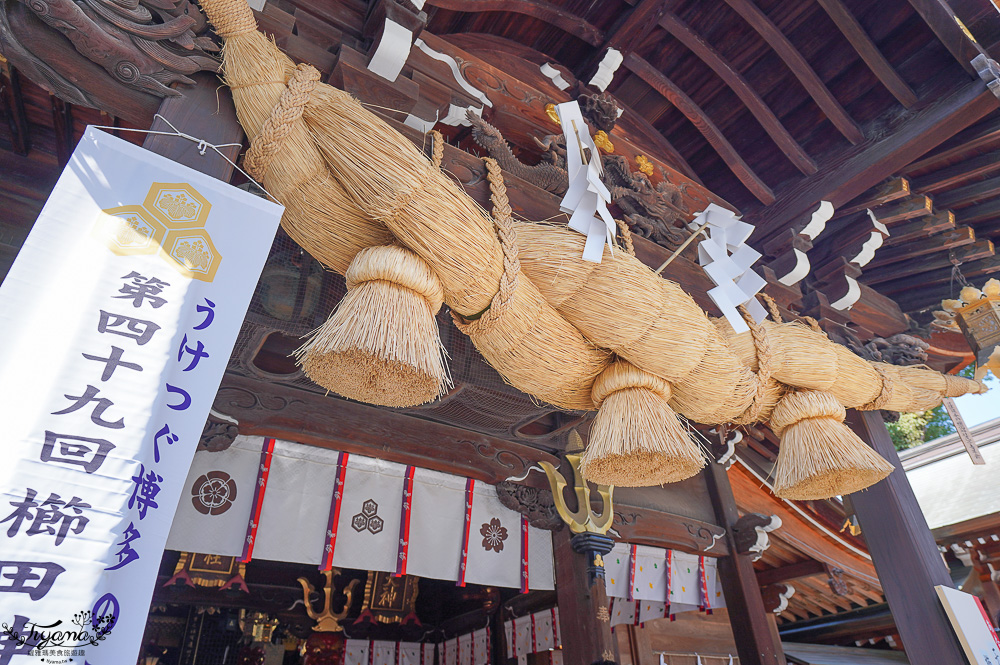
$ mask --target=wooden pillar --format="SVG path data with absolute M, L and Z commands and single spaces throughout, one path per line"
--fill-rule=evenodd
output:
M 982 552 L 975 547 L 969 550 L 973 568 L 980 582 L 983 592 L 983 598 L 992 623 L 996 628 L 1000 615 L 1000 590 L 993 579 L 990 564 L 985 560 Z
M 741 665 L 786 665 L 781 644 L 772 631 L 763 602 L 758 581 L 749 555 L 738 554 L 732 529 L 739 516 L 732 490 L 725 468 L 711 460 L 704 472 L 718 525 L 725 527 L 729 554 L 718 559 L 718 572 L 724 594 Z
M 943 663 L 965 663 L 965 656 L 934 590 L 935 585 L 954 586 L 904 472 L 880 413 L 876 411 L 860 411 L 850 410 L 846 422 L 859 436 L 896 468 L 886 479 L 865 490 L 850 495 L 852 504 L 911 665 L 939 665 Z
M 565 664 L 588 665 L 600 660 L 614 660 L 615 649 L 610 628 L 610 617 L 608 613 L 608 601 L 603 580 L 590 587 L 587 570 L 587 557 L 574 551 L 570 542 L 571 534 L 567 527 L 553 534 L 555 561 L 555 581 Z
M 615 628 L 618 630 L 624 630 L 627 636 L 627 642 L 630 653 L 632 665 L 659 665 L 659 658 L 653 652 L 648 632 L 645 628 L 632 625 L 622 625 Z M 625 660 L 623 656 L 620 662 L 624 663 Z

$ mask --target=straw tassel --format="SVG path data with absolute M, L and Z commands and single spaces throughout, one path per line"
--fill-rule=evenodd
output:
M 771 427 L 780 437 L 781 443 L 775 469 L 774 493 L 783 498 L 800 500 L 823 499 L 855 492 L 870 486 L 888 476 L 894 468 L 860 439 L 843 423 L 846 414 L 842 405 L 829 393 L 812 390 L 801 390 L 788 393 L 775 407 L 770 420 Z
M 687 435 L 668 403 L 671 388 L 667 382 L 624 361 L 616 360 L 594 381 L 593 398 L 599 409 L 591 429 L 590 444 L 581 459 L 581 471 L 587 479 L 598 484 L 638 487 L 676 482 L 695 475 L 705 464 L 705 459 L 696 445 Z
M 348 292 L 326 323 L 312 333 L 306 344 L 296 351 L 296 356 L 306 375 L 317 384 L 345 397 L 383 406 L 410 407 L 434 400 L 452 385 L 435 316 L 443 302 L 443 289 L 433 271 L 415 254 L 399 245 L 367 248 L 358 253 L 346 273 Z

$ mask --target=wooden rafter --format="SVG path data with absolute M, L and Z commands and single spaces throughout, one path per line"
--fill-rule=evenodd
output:
M 983 82 L 977 80 L 966 84 L 950 95 L 945 96 L 921 109 L 883 136 L 866 140 L 864 144 L 850 147 L 827 160 L 817 173 L 791 185 L 780 192 L 775 203 L 764 208 L 746 213 L 747 221 L 756 224 L 763 243 L 793 223 L 808 221 L 805 217 L 821 200 L 827 200 L 837 207 L 860 195 L 874 182 L 878 182 L 896 173 L 911 161 L 996 109 L 1000 103 Z
M 1000 150 L 996 150 L 970 158 L 915 179 L 912 184 L 914 190 L 933 195 L 939 191 L 951 189 L 965 182 L 1000 171 Z
M 864 139 L 863 132 L 833 95 L 811 66 L 764 12 L 757 7 L 751 0 L 726 0 L 726 2 L 750 24 L 782 59 L 835 127 L 853 144 L 861 143 Z
M 825 573 L 826 568 L 823 563 L 812 559 L 802 561 L 777 568 L 773 568 L 757 572 L 757 578 L 762 587 L 780 582 L 786 582 L 809 576 L 818 575 Z
M 1000 177 L 994 177 L 950 190 L 939 195 L 935 200 L 936 204 L 946 208 L 959 208 L 990 199 L 1000 195 Z
M 740 72 L 710 44 L 675 14 L 666 11 L 658 24 L 682 43 L 715 72 L 733 91 L 742 101 L 768 134 L 798 170 L 807 175 L 816 172 L 817 167 L 815 162 L 792 136 L 760 96 L 752 88 Z
M 877 250 L 874 257 L 865 267 L 865 272 L 912 258 L 925 256 L 971 244 L 976 240 L 975 232 L 971 227 L 962 226 L 918 240 L 913 240 L 909 242 L 892 247 L 884 247 Z
M 987 202 L 966 208 L 957 215 L 959 220 L 963 223 L 968 224 L 981 224 L 989 222 L 994 222 L 1000 215 L 1000 200 L 992 200 Z
M 908 242 L 912 240 L 955 228 L 955 216 L 953 212 L 945 210 L 911 221 L 896 225 L 891 230 L 891 235 L 883 241 L 883 246 L 888 247 Z
M 942 300 L 956 297 L 962 287 L 954 278 L 950 267 L 905 278 L 879 285 L 880 291 L 891 292 L 893 298 L 906 313 L 929 309 L 939 309 Z M 970 281 L 981 282 L 987 277 L 1000 273 L 1000 257 L 995 256 L 965 263 L 960 266 L 961 273 Z
M 905 178 L 901 177 L 892 179 L 863 193 L 852 203 L 835 211 L 834 218 L 856 213 L 900 199 L 910 195 L 911 189 L 911 183 Z
M 941 149 L 916 161 L 904 167 L 900 172 L 904 175 L 911 175 L 941 169 L 951 165 L 957 160 L 962 159 L 966 154 L 983 147 L 992 145 L 1000 142 L 1000 117 L 992 116 L 982 122 L 971 126 L 957 134 L 950 140 L 941 145 Z
M 601 46 L 605 40 L 604 32 L 582 18 L 545 0 L 427 0 L 426 4 L 449 10 L 472 13 L 489 12 L 506 12 L 526 15 L 540 20 L 579 38 L 593 46 Z
M 625 58 L 624 65 L 631 71 L 665 98 L 685 115 L 718 153 L 736 176 L 758 200 L 767 205 L 774 201 L 774 193 L 746 163 L 718 128 L 698 105 L 661 72 L 635 53 L 631 53 Z
M 907 83 L 903 80 L 881 52 L 871 38 L 851 12 L 846 8 L 840 0 L 817 0 L 818 4 L 823 8 L 875 75 L 897 100 L 905 107 L 909 108 L 918 101 L 916 95 Z
M 929 259 L 925 257 L 912 258 L 878 269 L 866 270 L 862 281 L 871 286 L 886 282 L 894 281 L 901 278 L 951 267 L 954 260 L 962 263 L 974 261 L 994 256 L 995 250 L 992 241 L 985 239 L 981 239 L 969 244 L 950 250 L 939 257 L 935 256 Z
M 615 48 L 625 56 L 637 48 L 656 26 L 658 21 L 665 11 L 668 0 L 640 0 L 618 23 L 611 31 L 598 55 L 602 53 L 607 48 Z
M 976 75 L 975 68 L 970 64 L 972 59 L 982 52 L 978 46 L 958 21 L 956 14 L 949 6 L 945 0 L 909 0 L 910 4 L 921 16 L 960 65 L 972 75 Z

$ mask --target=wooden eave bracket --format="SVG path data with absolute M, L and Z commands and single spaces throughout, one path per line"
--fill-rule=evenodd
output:
M 994 60 L 983 54 L 978 54 L 971 62 L 979 76 L 987 85 L 989 89 L 996 97 L 1000 98 L 1000 65 Z

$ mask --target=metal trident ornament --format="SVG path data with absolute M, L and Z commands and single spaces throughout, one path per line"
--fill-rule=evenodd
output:
M 580 470 L 580 454 L 568 454 L 566 458 L 574 473 L 574 490 L 577 501 L 576 511 L 570 511 L 566 503 L 563 491 L 567 484 L 566 478 L 547 462 L 539 462 L 549 481 L 555 506 L 559 515 L 574 534 L 587 533 L 606 534 L 611 527 L 613 520 L 612 497 L 615 486 L 598 485 L 597 490 L 602 499 L 603 508 L 601 513 L 594 513 L 591 504 L 589 483 L 584 479 Z M 574 429 L 570 434 L 569 449 L 582 449 L 582 439 Z
M 318 613 L 313 609 L 310 597 L 317 589 L 305 578 L 301 577 L 297 580 L 303 588 L 304 602 L 308 616 L 318 623 L 313 630 L 317 632 L 339 632 L 343 629 L 339 622 L 345 618 L 352 604 L 354 589 L 360 583 L 358 579 L 351 580 L 343 590 L 343 594 L 346 598 L 342 612 L 336 613 L 332 612 L 332 600 L 335 593 L 333 578 L 341 574 L 341 569 L 335 568 L 323 572 L 326 582 L 323 588 L 324 596 L 323 611 Z
M 571 544 L 574 551 L 587 557 L 587 570 L 590 586 L 605 577 L 603 556 L 609 553 L 614 545 L 613 539 L 606 535 L 612 525 L 614 516 L 612 498 L 614 486 L 598 485 L 597 490 L 602 499 L 602 513 L 595 513 L 591 505 L 589 484 L 583 477 L 579 467 L 581 456 L 577 454 L 569 454 L 564 457 L 573 470 L 577 507 L 575 511 L 571 511 L 566 504 L 563 492 L 567 484 L 566 478 L 547 462 L 539 463 L 548 478 L 556 509 L 561 518 L 569 527 L 572 533 Z M 583 441 L 575 430 L 570 433 L 569 450 L 583 449 Z

